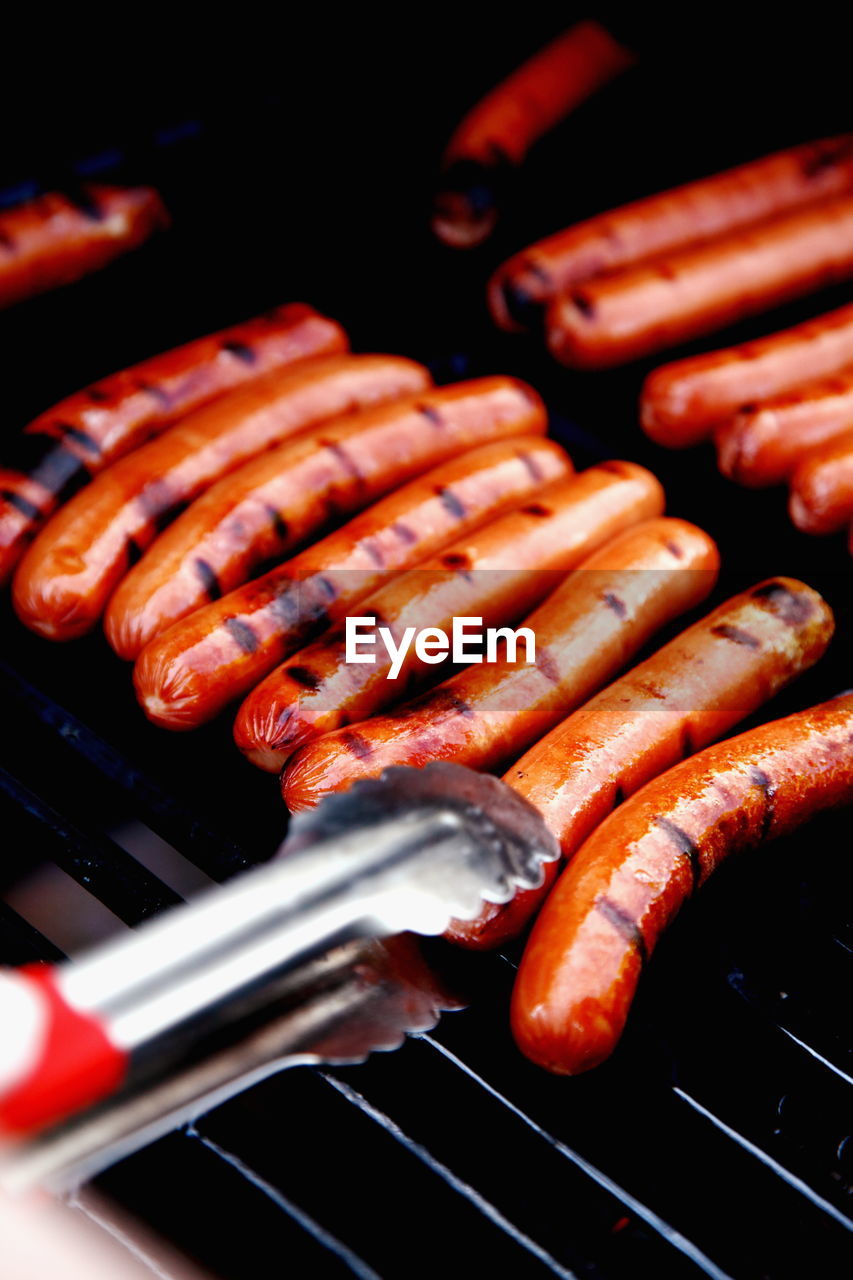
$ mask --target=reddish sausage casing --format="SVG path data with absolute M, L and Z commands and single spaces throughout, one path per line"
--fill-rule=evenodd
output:
M 686 341 L 785 302 L 853 276 L 853 196 L 839 196 L 626 269 L 620 273 L 589 280 L 560 296 L 550 307 L 547 324 L 548 345 L 555 356 L 569 366 L 589 369 L 610 367 Z
M 721 736 L 821 657 L 833 635 L 833 614 L 817 592 L 795 580 L 776 577 L 725 602 L 587 702 L 531 748 L 503 779 L 538 809 L 560 844 L 566 862 L 613 808 L 653 778 Z M 474 922 L 457 922 L 446 936 L 469 947 L 495 947 L 519 933 L 545 900 L 561 868 L 557 862 L 547 866 L 542 888 L 521 892 L 506 905 L 487 904 Z
M 122 254 L 140 245 L 157 229 L 169 224 L 168 214 L 157 192 L 147 187 L 124 188 L 94 184 L 85 187 L 79 200 L 53 191 L 0 213 L 0 307 L 7 307 L 24 299 L 72 282 L 103 267 Z
M 347 350 L 347 336 L 337 323 L 301 303 L 283 306 L 262 316 L 190 342 L 121 371 L 71 395 L 35 418 L 17 438 L 4 441 L 0 479 L 0 585 L 6 582 L 29 541 L 50 513 L 92 476 L 177 420 L 233 389 L 274 370 L 313 357 Z
M 394 713 L 326 734 L 297 753 L 282 773 L 282 790 L 290 809 L 310 808 L 328 793 L 345 789 L 359 778 L 378 776 L 386 766 L 402 764 L 421 766 L 435 758 L 490 770 L 518 755 L 610 679 L 660 626 L 704 598 L 714 584 L 718 563 L 717 549 L 707 534 L 683 521 L 656 519 L 623 532 L 582 563 L 522 624 L 535 635 L 535 663 L 499 658 L 497 662 L 470 666 Z
M 853 802 L 853 695 L 843 697 L 760 727 L 702 751 L 646 785 L 599 826 L 576 854 L 540 913 L 522 960 L 512 1000 L 512 1028 L 518 1045 L 529 1058 L 552 1071 L 572 1075 L 601 1063 L 613 1050 L 624 1027 L 644 963 L 682 905 L 726 857 L 791 831 L 822 810 Z
M 163 434 L 112 465 L 53 516 L 19 563 L 13 585 L 13 602 L 22 622 L 51 640 L 68 640 L 83 634 L 95 625 L 109 597 L 132 562 L 151 544 L 161 527 L 210 484 L 267 448 L 316 423 L 424 389 L 431 381 L 425 368 L 401 357 L 335 355 L 273 372 L 186 417 Z
M 508 507 L 565 472 L 565 453 L 555 442 L 530 436 L 496 441 L 439 466 L 380 501 L 340 529 L 277 568 L 183 619 L 145 647 L 136 663 L 134 681 L 138 698 L 149 718 L 168 729 L 190 729 L 206 721 L 250 689 L 277 664 L 347 612 L 397 570 L 408 568 Z M 529 430 L 545 431 L 546 417 L 540 405 L 538 427 L 533 425 L 529 389 L 523 389 Z
M 489 287 L 489 301 L 494 319 L 503 329 L 527 328 L 541 318 L 542 310 L 560 294 L 601 274 L 613 273 L 697 242 L 725 235 L 737 229 L 833 195 L 853 190 L 853 135 L 847 134 L 784 150 L 730 170 L 636 201 L 578 223 L 534 244 L 508 260 L 493 277 Z
M 849 429 L 838 438 L 807 452 L 791 476 L 788 508 L 791 519 L 798 529 L 811 534 L 830 534 L 853 522 L 853 417 Z
M 661 445 L 672 448 L 689 447 L 709 438 L 715 426 L 748 406 L 788 392 L 804 382 L 832 374 L 853 363 L 853 303 L 787 330 L 738 346 L 705 353 L 666 364 L 653 371 L 644 382 L 640 405 L 641 424 L 647 435 Z

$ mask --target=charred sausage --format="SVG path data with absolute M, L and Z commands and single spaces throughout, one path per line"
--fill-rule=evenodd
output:
M 529 328 L 542 318 L 544 309 L 559 295 L 601 274 L 614 272 L 699 241 L 713 238 L 826 197 L 853 190 L 853 135 L 848 134 L 795 147 L 718 174 L 639 200 L 562 230 L 509 259 L 494 276 L 489 287 L 489 301 L 494 320 L 504 329 Z
M 149 718 L 166 728 L 189 729 L 210 719 L 232 701 L 244 695 L 276 665 L 346 613 L 396 571 L 410 567 L 436 551 L 565 472 L 565 454 L 553 441 L 529 437 L 490 443 L 430 471 L 384 499 L 337 531 L 276 569 L 180 621 L 142 650 L 133 675 L 138 698 Z M 546 421 L 543 409 L 539 430 L 544 432 Z
M 427 388 L 431 379 L 424 368 L 400 357 L 335 355 L 271 373 L 192 414 L 157 438 L 108 468 L 52 518 L 23 557 L 13 583 L 13 601 L 21 621 L 45 637 L 63 641 L 82 635 L 96 624 L 109 597 L 126 571 L 178 510 L 218 479 L 265 449 L 318 422 Z
M 817 592 L 795 580 L 776 577 L 730 599 L 586 703 L 531 748 L 503 779 L 541 811 L 568 861 L 594 829 L 610 812 L 649 780 L 724 734 L 822 656 L 833 634 L 833 614 Z M 548 864 L 542 888 L 520 893 L 504 907 L 489 903 L 475 922 L 456 922 L 447 936 L 464 945 L 481 948 L 499 946 L 519 933 L 545 900 L 559 872 L 559 864 Z
M 853 276 L 853 194 L 824 201 L 650 261 L 573 287 L 554 301 L 548 313 L 547 340 L 553 355 L 567 365 L 585 369 L 606 368 L 675 345 Z
M 492 769 L 523 751 L 593 693 L 630 659 L 658 628 L 705 597 L 715 581 L 718 564 L 716 546 L 704 532 L 682 521 L 657 519 L 625 531 L 586 560 L 524 623 L 535 636 L 535 663 L 502 659 L 494 663 L 470 666 L 394 713 L 335 731 L 302 748 L 286 766 L 282 776 L 283 795 L 291 811 L 312 806 L 330 792 L 346 788 L 359 777 L 379 775 L 388 765 L 404 764 L 420 766 L 433 759 L 447 759 L 481 769 Z
M 716 425 L 749 406 L 792 390 L 801 383 L 835 373 L 853 362 L 853 304 L 811 320 L 803 324 L 748 343 L 679 360 L 655 369 L 644 382 L 640 405 L 641 423 L 647 435 L 659 444 L 672 448 L 688 447 L 710 438 Z
M 583 21 L 570 28 L 523 64 L 495 88 L 466 115 L 454 133 L 444 153 L 440 190 L 436 195 L 432 226 L 439 239 L 454 248 L 468 248 L 483 242 L 491 232 L 498 217 L 498 201 L 510 169 L 520 164 L 535 141 L 635 60 L 632 54 L 595 21 Z
M 28 543 L 54 509 L 99 471 L 181 417 L 235 388 L 273 370 L 307 358 L 346 351 L 349 342 L 340 325 L 303 304 L 289 304 L 257 318 L 188 343 L 130 367 L 64 399 L 30 423 L 17 439 L 5 442 L 0 477 L 0 586 L 6 582 Z
M 835 374 L 803 384 L 791 392 L 743 409 L 730 420 L 720 425 L 715 433 L 718 464 L 722 473 L 737 483 L 751 488 L 764 487 L 783 482 L 799 462 L 808 456 L 813 449 L 837 439 L 853 426 L 853 365 Z
M 304 432 L 231 473 L 198 499 L 156 542 L 116 589 L 105 614 L 105 630 L 110 644 L 123 658 L 134 659 L 148 641 L 180 618 L 247 581 L 263 562 L 278 559 L 323 525 L 333 526 L 414 476 L 472 446 L 537 427 L 541 419 L 541 402 L 512 379 L 495 377 L 455 385 L 380 407 Z
M 139 246 L 158 229 L 168 225 L 169 217 L 158 193 L 149 187 L 124 188 L 94 184 L 85 186 L 77 199 L 59 192 L 51 192 L 0 213 L 0 307 L 7 307 L 35 295 L 72 282 L 103 267 L 124 253 Z
M 646 785 L 597 828 L 574 857 L 540 913 L 522 960 L 512 999 L 512 1028 L 518 1045 L 529 1058 L 552 1071 L 571 1075 L 595 1066 L 610 1055 L 622 1033 L 644 964 L 662 933 L 684 903 L 726 857 L 792 831 L 818 812 L 853 801 L 853 694 L 763 726 L 706 749 Z
M 521 617 L 558 586 L 563 575 L 618 532 L 662 510 L 662 494 L 655 486 L 638 487 L 634 479 L 594 466 L 579 476 L 553 483 L 537 497 L 450 546 L 444 552 L 381 588 L 360 606 L 360 614 L 380 618 L 399 644 L 408 626 L 451 629 L 454 617 L 481 617 L 488 627 Z M 256 688 L 242 706 L 235 722 L 235 739 L 239 748 L 259 767 L 277 772 L 292 752 L 321 733 L 361 720 L 402 699 L 413 680 L 431 669 L 412 646 L 394 678 L 389 678 L 390 660 L 377 655 L 374 664 L 346 664 L 345 628 L 338 626 L 287 661 Z

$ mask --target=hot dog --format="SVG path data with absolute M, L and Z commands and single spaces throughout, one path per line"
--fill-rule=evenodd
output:
M 763 726 L 704 750 L 646 785 L 597 828 L 575 856 L 540 913 L 522 960 L 512 999 L 512 1028 L 518 1045 L 529 1058 L 552 1071 L 574 1075 L 609 1057 L 622 1033 L 643 966 L 662 933 L 684 903 L 726 857 L 792 831 L 817 812 L 853 801 L 853 695 L 846 696 Z
M 598 89 L 634 62 L 634 56 L 595 21 L 583 21 L 573 26 L 522 65 L 478 103 L 463 119 L 445 148 L 441 186 L 435 200 L 432 228 L 441 241 L 455 248 L 470 248 L 488 238 L 498 215 L 497 203 L 509 168 L 520 164 L 534 142 Z
M 618 532 L 663 509 L 658 487 L 637 485 L 635 478 L 594 467 L 580 475 L 552 484 L 530 502 L 450 545 L 442 554 L 380 588 L 359 607 L 362 616 L 374 615 L 391 628 L 398 645 L 408 626 L 451 629 L 454 616 L 481 617 L 485 626 L 499 625 L 527 613 L 559 584 L 560 577 Z M 401 699 L 414 678 L 430 669 L 411 646 L 395 677 L 389 680 L 390 660 L 376 653 L 374 665 L 345 663 L 345 628 L 338 626 L 292 657 L 263 681 L 243 703 L 235 723 L 235 739 L 239 748 L 259 767 L 277 772 L 292 752 L 318 735 L 365 718 Z
M 435 469 L 388 496 L 337 531 L 271 572 L 195 612 L 146 646 L 137 661 L 133 677 L 138 697 L 148 717 L 163 727 L 187 730 L 213 717 L 231 701 L 242 696 L 281 661 L 351 609 L 397 570 L 409 568 L 456 538 L 565 473 L 565 454 L 553 441 L 524 437 L 487 444 Z M 544 433 L 546 421 L 543 409 L 538 430 Z
M 505 262 L 489 283 L 489 302 L 494 320 L 504 329 L 528 328 L 542 318 L 542 310 L 563 292 L 604 273 L 611 273 L 696 242 L 722 235 L 823 198 L 853 190 L 853 135 L 848 134 L 791 148 L 710 177 L 639 200 L 570 227 L 531 246 Z
M 728 600 L 581 707 L 537 743 L 506 774 L 504 780 L 541 811 L 567 862 L 609 812 L 651 779 L 721 736 L 820 658 L 833 633 L 833 613 L 814 589 L 794 580 L 777 577 Z M 546 898 L 561 866 L 549 863 L 541 889 L 519 893 L 506 905 L 487 904 L 476 922 L 456 922 L 446 936 L 469 947 L 495 947 L 518 935 Z
M 584 282 L 557 298 L 548 311 L 547 336 L 549 347 L 558 360 L 573 367 L 589 369 L 609 367 L 694 338 L 787 301 L 853 276 L 853 194 L 826 200 L 627 269 L 622 272 Z
M 672 448 L 689 447 L 709 438 L 717 424 L 748 406 L 789 391 L 801 383 L 831 374 L 853 363 L 853 304 L 753 342 L 672 362 L 653 371 L 644 382 L 640 404 L 641 423 L 647 435 L 661 445 Z
M 804 532 L 820 535 L 835 533 L 853 520 L 853 416 L 849 429 L 837 438 L 808 452 L 795 468 L 790 478 L 789 513 L 794 524 Z
M 347 337 L 338 324 L 303 304 L 290 304 L 257 318 L 188 343 L 126 369 L 64 399 L 30 423 L 18 438 L 4 442 L 4 468 L 0 468 L 0 586 L 8 579 L 25 548 L 47 516 L 90 477 L 178 419 L 232 389 L 273 370 L 310 357 L 347 350 Z
M 495 663 L 471 666 L 392 714 L 335 731 L 300 749 L 281 775 L 283 795 L 290 810 L 310 807 L 330 792 L 344 789 L 358 778 L 376 776 L 390 764 L 424 765 L 430 759 L 447 759 L 481 769 L 492 769 L 522 752 L 610 678 L 660 626 L 705 597 L 714 583 L 719 559 L 712 539 L 696 527 L 677 520 L 653 520 L 627 530 L 586 560 L 523 624 L 535 635 L 536 660 L 531 664 L 500 659 Z
M 139 246 L 156 230 L 168 225 L 169 217 L 158 193 L 149 187 L 122 188 L 102 185 L 86 185 L 77 198 L 57 192 L 51 192 L 0 213 L 0 307 L 7 307 L 24 299 L 72 282 L 103 267 L 122 254 Z
M 104 625 L 108 640 L 121 657 L 134 659 L 147 642 L 180 618 L 245 582 L 262 562 L 278 558 L 324 524 L 340 524 L 346 516 L 370 504 L 392 488 L 465 449 L 497 437 L 537 428 L 542 406 L 512 379 L 496 377 L 451 386 L 358 414 L 303 433 L 255 459 L 218 482 L 165 532 L 118 587 L 107 608 Z
M 427 388 L 431 378 L 424 368 L 400 357 L 336 355 L 273 372 L 188 416 L 154 440 L 112 465 L 54 516 L 22 558 L 13 583 L 13 600 L 20 619 L 42 635 L 55 640 L 73 639 L 94 627 L 112 591 L 135 558 L 153 541 L 159 529 L 210 484 L 261 451 L 318 422 Z
M 749 406 L 718 427 L 714 436 L 720 470 L 737 483 L 751 488 L 764 487 L 783 482 L 798 463 L 814 449 L 838 438 L 853 426 L 853 365 L 835 374 L 802 384 L 797 389 L 754 406 Z

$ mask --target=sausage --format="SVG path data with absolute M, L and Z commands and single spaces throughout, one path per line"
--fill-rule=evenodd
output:
M 483 98 L 462 120 L 447 145 L 442 162 L 441 186 L 435 198 L 432 225 L 437 238 L 454 248 L 469 248 L 483 242 L 492 231 L 498 216 L 497 203 L 511 168 L 520 164 L 535 141 L 620 72 L 633 64 L 634 56 L 595 21 L 578 22 L 524 63 Z
M 481 769 L 493 769 L 519 754 L 590 696 L 633 656 L 658 628 L 705 597 L 713 585 L 718 567 L 717 547 L 705 533 L 684 521 L 655 519 L 625 531 L 587 559 L 523 624 L 535 635 L 535 663 L 502 659 L 494 663 L 470 666 L 393 714 L 334 731 L 303 747 L 283 770 L 281 790 L 291 811 L 315 805 L 325 794 L 344 789 L 360 777 L 378 776 L 386 766 L 401 764 L 421 766 L 433 759 L 446 759 Z
M 124 188 L 87 183 L 77 197 L 53 191 L 0 213 L 0 307 L 7 307 L 38 294 L 74 282 L 145 242 L 155 231 L 168 225 L 170 219 L 158 193 L 149 187 Z
M 663 510 L 662 490 L 642 477 L 594 467 L 577 476 L 553 483 L 536 498 L 451 545 L 442 553 L 384 586 L 360 606 L 362 616 L 374 616 L 391 629 L 398 644 L 407 626 L 452 628 L 454 617 L 481 617 L 485 626 L 495 626 L 524 615 L 557 586 L 565 573 L 623 529 Z M 429 663 L 420 661 L 413 645 L 395 678 L 389 678 L 391 663 L 378 652 L 374 665 L 345 663 L 345 627 L 338 626 L 288 660 L 253 691 L 240 709 L 234 726 L 238 747 L 259 767 L 277 772 L 295 749 L 323 733 L 363 719 L 401 699 L 414 678 L 429 671 Z
M 677 251 L 613 275 L 587 281 L 557 298 L 548 311 L 547 340 L 553 355 L 571 367 L 590 369 L 609 367 L 684 342 L 810 292 L 853 277 L 853 195 L 845 195 L 812 205 L 699 245 Z
M 799 581 L 776 577 L 731 598 L 586 703 L 537 743 L 507 773 L 503 779 L 540 811 L 567 861 L 610 812 L 651 779 L 721 736 L 823 656 L 833 633 L 833 614 L 819 594 Z M 456 922 L 446 936 L 463 945 L 480 948 L 499 946 L 519 934 L 546 898 L 561 868 L 558 862 L 546 865 L 545 880 L 540 889 L 521 892 L 507 905 L 488 904 L 474 922 Z
M 507 330 L 535 327 L 548 306 L 557 296 L 598 275 L 615 272 L 661 254 L 667 254 L 689 244 L 716 237 L 829 196 L 853 190 L 853 133 L 802 145 L 623 206 L 574 225 L 528 247 L 502 265 L 489 283 L 489 303 L 495 323 Z
M 109 642 L 121 657 L 135 659 L 146 643 L 178 619 L 245 582 L 263 562 L 280 558 L 323 524 L 334 525 L 398 485 L 463 450 L 494 438 L 536 429 L 543 419 L 540 400 L 511 378 L 495 377 L 459 384 L 377 408 L 308 431 L 249 462 L 214 485 L 159 538 L 118 587 L 106 609 L 105 628 Z
M 400 357 L 335 355 L 273 372 L 188 416 L 156 439 L 115 463 L 55 514 L 20 561 L 13 583 L 13 602 L 21 620 L 44 637 L 67 641 L 93 628 L 116 584 L 169 520 L 210 484 L 263 450 L 315 423 L 427 388 L 431 379 L 424 368 Z
M 760 727 L 709 748 L 648 783 L 595 830 L 560 879 L 539 916 L 522 959 L 512 998 L 512 1031 L 521 1050 L 535 1062 L 557 1073 L 574 1075 L 608 1058 L 622 1033 L 643 966 L 662 933 L 684 903 L 726 857 L 792 831 L 817 813 L 853 801 L 853 695 L 847 695 Z
M 198 339 L 130 367 L 68 397 L 30 423 L 16 440 L 4 442 L 4 468 L 0 468 L 0 586 L 8 580 L 27 543 L 55 508 L 94 475 L 181 417 L 232 389 L 273 370 L 310 357 L 347 351 L 347 336 L 338 324 L 303 304 L 290 304 L 244 323 Z
M 719 467 L 723 474 L 737 483 L 751 488 L 766 487 L 783 482 L 799 462 L 808 456 L 813 449 L 835 440 L 853 426 L 853 365 L 835 374 L 804 383 L 792 391 L 754 406 L 748 406 L 717 428 L 714 436 Z
M 670 448 L 682 448 L 697 444 L 711 436 L 716 425 L 748 406 L 789 391 L 808 380 L 832 374 L 853 363 L 853 304 L 752 342 L 675 361 L 653 371 L 645 380 L 640 401 L 640 421 L 647 435 L 657 443 Z
M 793 523 L 803 532 L 820 535 L 835 533 L 853 520 L 853 415 L 848 429 L 836 439 L 810 450 L 796 466 L 791 476 L 788 509 Z
M 565 454 L 553 441 L 523 436 L 482 446 L 438 467 L 393 493 L 312 547 L 258 579 L 195 612 L 152 641 L 141 653 L 133 673 L 137 696 L 148 717 L 165 728 L 190 729 L 212 718 L 233 700 L 243 696 L 274 667 L 347 612 L 395 572 L 415 564 L 565 472 Z M 544 433 L 546 421 L 543 409 L 539 431 Z

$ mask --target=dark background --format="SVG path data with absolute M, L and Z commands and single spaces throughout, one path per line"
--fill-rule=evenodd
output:
M 578 14 L 529 5 L 505 18 L 496 7 L 436 5 L 379 16 L 356 10 L 266 13 L 249 6 L 205 12 L 192 27 L 182 15 L 121 12 L 110 26 L 71 19 L 3 19 L 6 62 L 0 88 L 0 188 L 8 199 L 88 175 L 158 185 L 175 219 L 170 233 L 86 281 L 0 314 L 4 431 L 11 432 L 51 402 L 112 370 L 283 301 L 301 297 L 344 321 L 358 350 L 397 350 L 432 362 L 439 377 L 509 371 L 529 378 L 547 398 L 556 434 L 567 441 L 578 465 L 620 454 L 648 464 L 665 480 L 671 513 L 697 521 L 718 539 L 726 566 L 715 600 L 770 573 L 801 575 L 826 592 L 840 623 L 830 655 L 772 708 L 778 715 L 850 687 L 851 564 L 843 537 L 810 540 L 789 527 L 784 492 L 746 493 L 719 478 L 709 449 L 670 454 L 647 442 L 636 423 L 636 399 L 648 362 L 610 373 L 576 375 L 554 365 L 532 342 L 495 333 L 483 303 L 485 278 L 498 262 L 530 240 L 606 207 L 850 125 L 849 35 L 829 5 L 797 8 L 682 7 L 676 19 L 655 6 L 610 6 L 608 17 L 641 54 L 639 66 L 592 100 L 536 148 L 517 183 L 498 233 L 479 251 L 463 255 L 435 244 L 428 230 L 430 193 L 443 145 L 461 114 L 498 79 Z M 849 934 L 849 855 L 844 821 L 827 821 L 736 868 L 726 868 L 662 944 L 624 1045 L 611 1064 L 567 1088 L 517 1059 L 504 1026 L 509 971 L 488 969 L 475 1008 L 442 1023 L 444 1039 L 534 1115 L 636 1190 L 739 1276 L 823 1274 L 840 1238 L 838 1227 L 686 1121 L 665 1090 L 676 1079 L 839 1205 L 843 1194 L 837 1077 L 820 1075 L 768 1029 L 785 1015 L 796 1032 L 839 1061 L 845 1051 L 837 1004 L 843 973 L 834 941 Z M 13 772 L 74 822 L 107 830 L 128 818 L 128 796 L 111 791 L 75 747 L 52 736 L 26 687 L 47 693 L 254 859 L 270 855 L 285 823 L 274 780 L 251 769 L 232 748 L 228 720 L 194 735 L 168 735 L 149 726 L 133 702 L 128 672 L 98 636 L 59 648 L 22 631 L 4 602 L 0 619 L 10 696 L 2 753 Z M 364 1137 L 305 1075 L 267 1085 L 212 1122 L 279 1185 L 335 1211 L 346 1239 L 370 1222 L 369 1193 L 328 1191 L 341 1152 Z M 227 1275 L 267 1274 L 232 1227 L 184 1196 L 186 1170 L 175 1138 L 165 1161 L 157 1149 L 113 1174 L 111 1187 Z M 350 1079 L 438 1140 L 472 1102 L 450 1081 L 443 1115 L 438 1094 L 419 1093 L 418 1045 L 350 1073 Z M 544 1162 L 522 1168 L 523 1142 L 506 1139 L 502 1155 L 517 1208 L 539 1239 L 554 1231 Z M 849 287 L 806 300 L 690 349 L 765 333 L 850 300 Z M 51 855 L 11 807 L 7 824 L 7 883 Z M 592 1232 L 590 1274 L 638 1274 L 635 1238 L 616 1262 Z M 583 1267 L 583 1224 L 563 1239 L 566 1262 Z M 406 1222 L 415 1183 L 401 1182 L 394 1214 Z M 286 1118 L 286 1144 L 272 1154 L 268 1126 Z M 256 1242 L 280 1238 L 246 1207 Z M 315 1142 L 317 1119 L 335 1131 L 328 1153 Z M 381 1268 L 382 1246 L 374 1229 L 366 1254 Z M 440 1268 L 439 1241 L 416 1246 Z M 649 1274 L 670 1274 L 654 1253 Z

